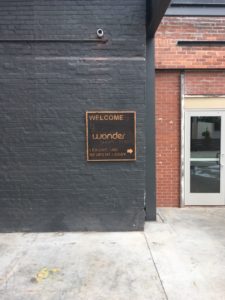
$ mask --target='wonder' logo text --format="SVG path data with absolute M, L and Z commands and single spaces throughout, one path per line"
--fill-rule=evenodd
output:
M 92 139 L 95 140 L 124 140 L 126 134 L 121 133 L 117 132 L 113 133 L 98 133 L 92 134 Z

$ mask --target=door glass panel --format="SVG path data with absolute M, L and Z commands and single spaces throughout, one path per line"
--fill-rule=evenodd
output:
M 209 116 L 205 116 L 203 117 L 199 116 L 197 117 L 191 117 L 191 139 L 190 143 L 191 147 L 190 152 L 190 193 L 220 193 L 220 162 L 221 128 L 221 117 Z

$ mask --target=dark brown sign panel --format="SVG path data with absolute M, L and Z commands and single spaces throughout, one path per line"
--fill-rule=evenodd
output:
M 87 153 L 87 161 L 127 161 L 136 160 L 136 113 L 131 111 L 91 111 L 86 113 L 86 131 Z

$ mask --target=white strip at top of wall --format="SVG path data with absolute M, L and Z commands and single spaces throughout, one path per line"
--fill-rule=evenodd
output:
M 190 96 L 186 96 L 184 100 L 184 108 L 187 109 L 225 109 L 225 96 L 221 97 L 202 97 L 196 96 L 198 97 Z

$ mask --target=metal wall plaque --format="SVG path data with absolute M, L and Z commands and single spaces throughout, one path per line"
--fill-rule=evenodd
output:
M 90 111 L 86 113 L 86 136 L 87 158 L 88 161 L 129 161 L 136 160 L 136 112 L 130 111 Z

